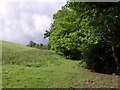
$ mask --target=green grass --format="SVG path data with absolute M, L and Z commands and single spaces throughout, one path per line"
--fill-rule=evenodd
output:
M 114 80 L 113 76 L 103 77 L 102 77 L 99 75 L 94 74 L 90 74 L 90 71 L 86 70 L 79 66 L 80 61 L 68 60 L 61 56 L 56 54 L 54 51 L 44 50 L 37 49 L 24 46 L 17 44 L 4 41 L 2 41 L 2 66 L 2 87 L 5 88 L 71 88 L 69 87 L 78 88 L 111 88 L 117 88 L 118 86 L 116 77 Z

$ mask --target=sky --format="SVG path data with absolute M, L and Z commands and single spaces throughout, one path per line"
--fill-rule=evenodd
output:
M 29 43 L 29 41 L 33 41 L 37 43 L 47 44 L 48 40 L 43 38 L 44 36 L 45 30 L 49 30 L 50 27 L 53 20 L 52 18 L 54 13 L 55 13 L 62 8 L 60 7 L 63 6 L 66 4 L 66 0 L 32 0 L 9 0 L 9 3 L 8 0 L 0 0 L 0 40 L 2 40 L 16 43 L 20 44 L 25 45 Z

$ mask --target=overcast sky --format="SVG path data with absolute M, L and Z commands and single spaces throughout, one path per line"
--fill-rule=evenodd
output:
M 16 2 L 12 0 L 13 1 L 9 2 L 5 0 L 1 1 L 3 2 L 0 1 L 0 31 L 1 35 L 0 36 L 0 40 L 10 41 L 11 42 L 18 43 L 24 45 L 28 44 L 31 40 L 36 42 L 39 43 L 47 44 L 47 42 L 48 40 L 43 38 L 43 37 L 45 30 L 49 30 L 50 27 L 53 20 L 52 18 L 53 14 L 57 12 L 57 11 L 61 9 L 61 6 L 65 5 L 66 1 L 67 0 L 63 0 L 60 2 L 53 0 L 47 0 L 41 1 L 43 0 L 38 0 L 33 2 L 32 0 L 19 0 Z

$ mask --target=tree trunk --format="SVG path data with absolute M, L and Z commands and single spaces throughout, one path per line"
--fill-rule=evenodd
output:
M 120 75 L 120 52 L 119 48 L 118 48 L 114 46 L 112 46 L 113 56 L 115 60 L 117 67 L 116 66 L 117 71 L 116 74 Z

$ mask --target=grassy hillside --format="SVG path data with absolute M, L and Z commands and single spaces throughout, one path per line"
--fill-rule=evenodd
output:
M 118 86 L 118 76 L 112 75 L 107 75 L 95 73 L 93 73 L 87 70 L 80 67 L 79 65 L 80 61 L 76 61 L 64 59 L 64 57 L 57 55 L 54 51 L 44 50 L 37 49 L 24 46 L 17 44 L 4 41 L 2 41 L 2 51 L 3 49 L 2 56 L 2 65 L 3 63 L 2 70 L 2 76 L 3 74 L 2 80 L 3 88 L 68 88 L 72 87 L 77 88 L 101 88 L 117 88 Z

